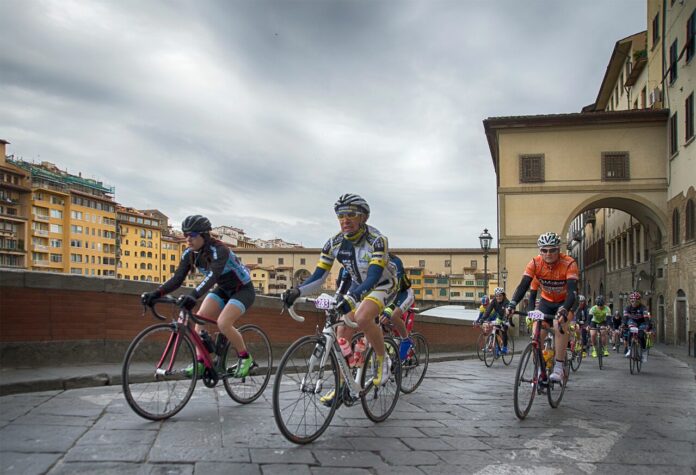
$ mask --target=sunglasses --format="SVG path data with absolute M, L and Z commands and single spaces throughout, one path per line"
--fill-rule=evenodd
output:
M 190 232 L 188 233 L 184 233 L 184 236 L 187 238 L 195 238 L 201 235 L 197 232 Z
M 336 215 L 339 220 L 342 219 L 348 218 L 353 219 L 359 217 L 357 216 L 362 216 L 362 213 L 356 212 L 341 212 Z
M 541 248 L 540 251 L 541 254 L 551 254 L 559 252 L 559 248 Z

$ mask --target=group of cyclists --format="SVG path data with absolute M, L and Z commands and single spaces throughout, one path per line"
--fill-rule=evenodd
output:
M 407 352 L 411 343 L 408 330 L 401 317 L 414 304 L 414 295 L 400 259 L 389 251 L 387 236 L 367 223 L 371 210 L 366 200 L 357 194 L 343 194 L 333 206 L 341 230 L 328 239 L 322 249 L 314 273 L 300 285 L 286 290 L 281 297 L 285 305 L 292 306 L 299 297 L 315 293 L 323 286 L 336 260 L 342 267 L 337 284 L 336 308 L 356 323 L 377 355 L 378 366 L 372 382 L 377 387 L 389 379 L 390 356 L 386 354 L 382 330 L 379 324 L 380 317 L 390 319 L 398 333 L 401 358 Z M 602 328 L 611 325 L 614 331 L 636 325 L 640 330 L 641 346 L 645 348 L 645 331 L 650 328 L 649 311 L 642 305 L 640 292 L 632 292 L 622 315 L 612 314 L 601 295 L 588 311 L 585 297 L 577 295 L 578 265 L 572 257 L 560 252 L 561 240 L 557 233 L 547 232 L 538 237 L 539 254 L 530 260 L 524 271 L 522 279 L 509 300 L 503 288 L 495 288 L 494 299 L 482 298 L 478 323 L 489 321 L 501 327 L 503 339 L 502 353 L 508 353 L 507 321 L 530 289 L 529 308 L 543 312 L 547 326 L 555 332 L 555 364 L 549 379 L 562 382 L 564 375 L 564 363 L 569 336 L 568 325 L 573 320 L 581 326 L 583 349 L 591 348 L 592 356 L 597 356 L 595 342 L 599 331 L 604 355 L 608 356 L 607 337 Z M 183 220 L 182 229 L 188 246 L 174 275 L 156 290 L 143 295 L 143 303 L 151 305 L 154 300 L 179 288 L 188 274 L 199 270 L 204 276 L 202 282 L 187 294 L 180 296 L 176 304 L 190 310 L 203 298 L 198 314 L 217 320 L 220 332 L 226 336 L 237 350 L 239 359 L 233 377 L 244 378 L 254 366 L 253 355 L 249 354 L 242 336 L 233 326 L 254 303 L 255 292 L 248 269 L 230 249 L 211 235 L 212 226 L 207 217 L 194 215 Z M 343 326 L 338 329 L 338 337 L 350 341 L 356 330 Z M 624 331 L 624 344 L 630 354 L 629 331 Z M 333 391 L 322 398 L 322 402 L 330 405 L 334 395 Z M 198 375 L 202 373 L 202 356 L 198 355 Z

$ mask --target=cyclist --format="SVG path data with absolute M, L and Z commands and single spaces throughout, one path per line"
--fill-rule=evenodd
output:
M 414 305 L 415 299 L 410 280 L 406 274 L 404 268 L 403 263 L 399 257 L 390 252 L 390 259 L 396 266 L 399 285 L 398 292 L 394 301 L 385 308 L 383 314 L 390 319 L 396 330 L 399 336 L 399 349 L 401 360 L 405 359 L 412 344 L 403 316 Z
M 579 325 L 581 332 L 581 336 L 583 353 L 583 357 L 587 356 L 588 340 L 588 333 L 587 328 L 589 317 L 586 299 L 584 295 L 578 295 L 578 305 L 574 313 L 576 323 Z
M 613 331 L 612 334 L 612 350 L 616 351 L 617 344 L 619 344 L 619 337 L 621 329 L 623 323 L 623 319 L 620 312 L 618 310 L 614 312 L 610 325 Z
M 390 259 L 388 251 L 387 238 L 375 228 L 366 224 L 370 214 L 370 206 L 361 196 L 354 194 L 343 194 L 333 206 L 339 222 L 341 231 L 327 241 L 321 252 L 318 264 L 313 274 L 298 288 L 293 287 L 285 292 L 282 297 L 285 304 L 291 306 L 299 296 L 310 294 L 321 287 L 336 259 L 346 269 L 353 283 L 345 295 L 338 295 L 337 308 L 344 314 L 352 316 L 377 354 L 378 368 L 372 382 L 376 386 L 383 384 L 389 379 L 390 358 L 385 353 L 384 341 L 380 327 L 376 324 L 376 318 L 394 298 L 398 290 L 398 283 L 396 266 Z M 333 391 L 321 398 L 323 403 L 330 403 L 334 395 Z M 341 336 L 350 338 L 349 332 L 344 332 Z
M 547 324 L 553 325 L 555 334 L 555 363 L 553 372 L 550 376 L 551 381 L 562 381 L 564 377 L 565 350 L 569 341 L 568 322 L 572 319 L 573 315 L 571 310 L 574 303 L 578 277 L 578 269 L 577 264 L 573 258 L 560 252 L 561 239 L 556 233 L 548 232 L 540 235 L 537 242 L 540 253 L 527 264 L 521 281 L 514 293 L 507 310 L 508 315 L 512 315 L 517 304 L 525 294 L 534 278 L 538 279 L 541 291 L 541 297 L 539 308 L 545 315 L 555 315 L 557 318 L 546 319 Z
M 479 308 L 479 314 L 476 323 L 479 324 L 483 321 L 483 316 L 485 313 L 489 304 L 489 300 L 488 296 L 484 296 L 482 297 L 481 298 L 481 304 Z
M 155 291 L 144 294 L 143 303 L 151 305 L 152 301 L 175 290 L 181 286 L 188 273 L 194 274 L 198 269 L 205 276 L 201 283 L 188 294 L 182 295 L 177 301 L 178 306 L 190 310 L 194 308 L 199 297 L 206 295 L 197 314 L 216 320 L 221 333 L 225 335 L 237 350 L 239 359 L 233 377 L 240 378 L 247 376 L 254 363 L 253 359 L 248 352 L 242 336 L 234 326 L 236 322 L 252 305 L 255 299 L 255 292 L 249 271 L 238 258 L 224 243 L 211 237 L 210 232 L 212 228 L 209 219 L 200 215 L 187 216 L 181 225 L 189 247 L 184 252 L 175 274 Z M 203 357 L 198 354 L 198 374 L 202 375 L 204 370 Z M 193 366 L 186 369 L 187 376 L 192 376 Z M 196 331 L 201 331 L 203 327 L 196 324 Z
M 508 325 L 515 326 L 512 322 L 506 318 L 506 310 L 510 302 L 507 298 L 503 288 L 497 287 L 494 291 L 494 298 L 489 304 L 484 313 L 480 318 L 481 321 L 488 320 L 495 320 L 495 324 L 498 329 L 501 330 L 503 342 L 502 354 L 508 354 Z M 478 319 L 476 323 L 480 323 Z
M 650 314 L 648 310 L 641 302 L 641 295 L 639 291 L 634 291 L 629 296 L 629 305 L 624 308 L 624 316 L 627 326 L 624 336 L 628 349 L 624 357 L 630 357 L 630 351 L 632 334 L 628 331 L 628 327 L 635 326 L 639 328 L 639 335 L 641 346 L 644 351 L 642 353 L 642 362 L 647 362 L 646 340 L 645 331 L 651 329 Z
M 593 317 L 589 323 L 590 331 L 590 339 L 592 346 L 592 357 L 597 358 L 597 352 L 595 344 L 595 339 L 597 335 L 597 330 L 600 329 L 600 336 L 603 349 L 603 356 L 608 357 L 609 355 L 607 344 L 606 328 L 608 323 L 607 317 L 611 314 L 611 310 L 605 304 L 604 297 L 600 295 L 596 299 L 596 304 L 589 310 L 589 314 Z

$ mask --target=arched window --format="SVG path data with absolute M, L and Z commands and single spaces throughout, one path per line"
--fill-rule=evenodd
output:
M 140 269 L 144 269 L 146 268 L 146 264 L 145 263 L 141 263 L 140 265 Z
M 679 234 L 680 228 L 680 218 L 678 209 L 675 208 L 673 212 L 672 219 L 672 244 L 677 246 L 680 242 L 680 238 Z
M 141 251 L 140 253 L 140 257 L 144 257 L 142 258 L 146 257 L 146 253 L 145 251 Z
M 691 240 L 696 238 L 696 224 L 695 219 L 694 200 L 690 198 L 687 202 L 686 209 L 685 221 L 686 227 L 686 240 Z
M 147 278 L 143 275 L 141 275 L 140 278 L 141 281 L 145 281 L 146 279 Z
M 147 252 L 147 256 L 148 258 L 152 258 L 152 252 Z
M 152 265 L 153 264 L 149 263 L 148 262 L 147 267 L 148 270 L 152 270 Z

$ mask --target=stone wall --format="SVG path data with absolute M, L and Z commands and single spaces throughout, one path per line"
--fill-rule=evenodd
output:
M 140 293 L 157 288 L 155 284 L 106 278 L 97 278 L 60 274 L 7 270 L 0 271 L 0 366 L 37 365 L 50 365 L 85 362 L 120 362 L 129 342 L 140 331 L 157 321 L 149 314 L 144 315 L 139 298 Z M 274 348 L 274 359 L 279 360 L 285 348 L 293 341 L 301 336 L 314 333 L 317 327 L 323 325 L 323 314 L 308 305 L 299 306 L 298 311 L 307 317 L 304 323 L 294 322 L 286 312 L 282 316 L 280 300 L 258 295 L 254 306 L 240 319 L 240 324 L 252 323 L 261 327 L 267 334 Z M 462 351 L 473 350 L 478 331 L 468 323 L 457 320 L 428 317 L 417 317 L 416 329 L 428 339 L 432 351 Z

